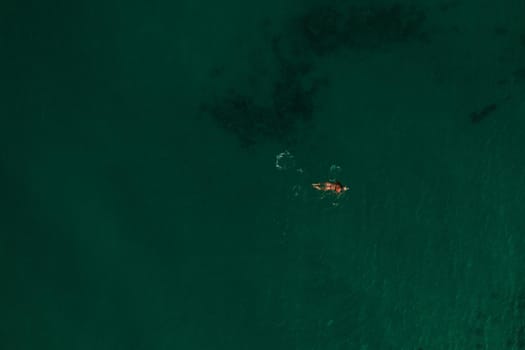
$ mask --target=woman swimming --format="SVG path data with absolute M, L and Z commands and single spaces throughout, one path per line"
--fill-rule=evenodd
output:
M 338 181 L 326 181 L 328 182 L 318 183 L 313 183 L 312 186 L 315 189 L 321 191 L 329 192 L 333 192 L 339 194 L 349 190 L 349 187 L 343 185 Z

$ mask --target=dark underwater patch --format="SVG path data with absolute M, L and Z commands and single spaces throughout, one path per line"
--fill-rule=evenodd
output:
M 483 108 L 478 111 L 472 112 L 470 115 L 470 119 L 472 123 L 479 123 L 491 114 L 495 112 L 498 106 L 494 103 L 493 103 L 483 107 Z
M 265 96 L 260 100 L 271 101 L 266 104 L 257 104 L 254 97 L 241 93 L 235 90 L 216 98 L 212 103 L 205 104 L 204 110 L 209 113 L 219 126 L 233 133 L 239 140 L 242 146 L 251 146 L 266 140 L 275 140 L 282 143 L 288 142 L 299 122 L 309 122 L 313 118 L 314 110 L 314 96 L 321 83 L 314 81 L 308 85 L 305 80 L 311 71 L 311 65 L 298 61 L 292 61 L 285 58 L 279 48 L 279 40 L 274 39 L 272 50 L 277 67 L 277 74 L 273 77 L 267 77 L 262 79 L 273 79 L 270 83 L 269 96 Z
M 234 134 L 245 147 L 269 140 L 274 140 L 287 144 L 298 124 L 312 120 L 315 113 L 315 94 L 324 83 L 319 80 L 311 80 L 311 73 L 315 70 L 313 64 L 317 57 L 333 53 L 342 48 L 354 50 L 379 48 L 384 45 L 424 38 L 423 26 L 425 19 L 425 13 L 419 8 L 396 4 L 388 6 L 345 6 L 341 8 L 329 5 L 311 8 L 302 15 L 291 21 L 292 25 L 279 35 L 274 36 L 271 43 L 271 53 L 277 69 L 277 74 L 260 77 L 270 89 L 258 101 L 271 101 L 265 103 L 255 102 L 256 96 L 241 92 L 241 88 L 234 88 L 232 92 L 220 94 L 211 102 L 205 103 L 205 111 L 223 128 Z
M 312 9 L 301 17 L 299 21 L 300 30 L 313 51 L 320 55 L 326 55 L 342 48 L 353 49 L 376 48 L 389 44 L 425 38 L 423 27 L 426 17 L 425 13 L 417 7 L 396 4 L 387 6 L 350 6 L 341 9 L 328 5 Z

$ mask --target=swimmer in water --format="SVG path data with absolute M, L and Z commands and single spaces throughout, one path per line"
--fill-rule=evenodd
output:
M 349 187 L 343 185 L 338 181 L 326 181 L 328 182 L 320 183 L 314 183 L 313 182 L 312 187 L 317 190 L 327 192 L 333 192 L 337 194 L 340 194 L 350 189 L 349 188 Z

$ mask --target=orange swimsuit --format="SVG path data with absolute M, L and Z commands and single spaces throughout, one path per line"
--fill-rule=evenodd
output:
M 318 190 L 323 191 L 331 191 L 336 193 L 340 193 L 347 189 L 339 182 L 331 182 L 327 181 L 329 182 L 311 184 L 313 187 Z

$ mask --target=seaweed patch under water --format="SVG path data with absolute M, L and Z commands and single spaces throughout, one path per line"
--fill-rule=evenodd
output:
M 423 37 L 424 12 L 415 7 L 396 4 L 387 6 L 344 6 L 340 8 L 329 5 L 313 8 L 292 22 L 292 32 L 285 32 L 273 37 L 271 43 L 271 57 L 277 68 L 277 74 L 265 76 L 257 75 L 268 88 L 258 101 L 242 88 L 236 88 L 231 92 L 218 96 L 210 103 L 206 103 L 204 108 L 220 126 L 236 135 L 242 145 L 249 146 L 271 139 L 288 144 L 297 125 L 312 120 L 315 112 L 315 94 L 326 81 L 312 79 L 313 64 L 318 56 L 332 53 L 341 48 L 356 50 L 377 48 L 387 44 L 403 42 Z M 283 48 L 295 47 L 299 50 L 286 56 Z M 288 38 L 282 44 L 280 38 Z
M 263 101 L 268 99 L 267 103 L 257 103 L 254 98 L 246 94 L 242 94 L 234 90 L 216 99 L 211 103 L 205 105 L 204 110 L 209 113 L 219 125 L 235 134 L 243 146 L 251 146 L 268 139 L 272 139 L 285 143 L 289 140 L 298 123 L 311 120 L 314 113 L 314 101 L 315 93 L 321 84 L 318 80 L 308 84 L 304 80 L 311 70 L 309 65 L 299 62 L 293 63 L 285 59 L 278 48 L 277 40 L 274 40 L 272 49 L 278 68 L 278 74 L 270 84 L 270 96 L 264 96 Z
M 427 16 L 422 10 L 414 6 L 405 6 L 397 4 L 386 6 L 350 6 L 341 9 L 328 5 L 312 9 L 303 15 L 298 21 L 300 30 L 313 51 L 319 55 L 329 54 L 341 48 L 356 49 L 373 49 L 387 44 L 410 41 L 416 39 L 424 39 L 426 35 L 423 30 L 423 25 Z

